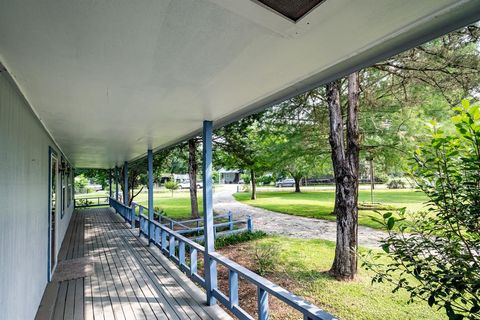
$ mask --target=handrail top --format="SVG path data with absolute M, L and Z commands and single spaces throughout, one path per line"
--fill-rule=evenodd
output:
M 179 220 L 179 222 L 184 223 L 190 223 L 199 221 L 203 221 L 203 217 L 200 217 L 200 218 L 185 220 Z M 228 212 L 227 214 L 215 215 L 212 217 L 216 218 L 220 218 L 227 217 L 229 216 Z
M 204 219 L 201 217 L 196 219 L 182 220 L 178 220 L 178 221 L 161 214 L 161 213 L 154 210 L 153 212 L 162 217 L 162 219 L 172 222 L 178 225 L 182 225 L 182 224 L 194 222 L 198 221 L 202 221 Z M 132 201 L 132 205 L 140 207 L 144 208 L 143 209 L 148 211 L 148 207 L 145 206 Z M 219 218 L 228 217 L 230 213 L 226 213 L 228 214 L 223 214 L 214 216 L 214 219 Z M 113 198 L 110 198 L 113 200 L 125 206 L 124 204 L 117 200 Z M 183 226 L 186 227 L 188 226 Z
M 107 196 L 90 196 L 88 197 L 77 197 L 73 198 L 76 200 L 87 199 L 94 199 L 103 198 L 107 198 L 107 199 L 111 197 Z
M 315 319 L 322 320 L 335 320 L 336 318 L 328 313 L 302 298 L 277 285 L 265 278 L 259 275 L 239 264 L 216 252 L 210 252 L 209 255 L 218 262 L 230 269 L 240 274 L 240 275 L 256 285 L 267 291 L 279 299 L 300 311 L 306 313 Z
M 244 224 L 248 223 L 248 220 L 246 219 L 244 220 L 237 220 L 230 222 L 219 223 L 214 225 L 215 228 L 228 226 L 231 225 L 239 224 L 243 223 Z M 204 227 L 202 226 L 200 227 L 194 227 L 180 230 L 180 231 L 191 232 L 196 232 L 204 229 Z

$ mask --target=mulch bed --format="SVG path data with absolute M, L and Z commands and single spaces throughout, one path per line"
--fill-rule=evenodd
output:
M 225 247 L 217 251 L 221 254 L 251 270 L 256 272 L 256 267 L 251 248 L 251 244 L 242 244 Z M 254 285 L 239 277 L 239 300 L 241 308 L 255 318 L 258 318 L 257 309 L 257 287 Z M 297 319 L 303 319 L 302 315 L 291 307 L 270 295 L 269 296 L 269 309 L 270 319 L 280 319 L 284 320 Z M 298 291 L 297 284 L 285 272 L 275 271 L 264 276 L 265 278 L 286 289 L 293 292 Z M 218 289 L 228 297 L 229 281 L 229 273 L 227 268 L 219 265 L 217 268 L 218 278 Z

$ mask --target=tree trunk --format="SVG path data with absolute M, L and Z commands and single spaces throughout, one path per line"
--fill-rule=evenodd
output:
M 374 172 L 373 161 L 373 157 L 372 157 L 370 158 L 369 159 L 370 174 L 371 186 L 371 203 L 374 203 L 374 194 L 375 185 Z
M 197 172 L 198 166 L 196 156 L 196 142 L 193 138 L 188 141 L 189 154 L 188 171 L 190 184 L 189 188 L 190 192 L 191 208 L 191 214 L 192 218 L 198 218 L 199 216 L 198 206 L 197 193 Z
M 252 189 L 251 190 L 251 200 L 255 200 L 256 198 L 256 179 L 255 172 L 254 170 L 250 170 L 251 182 Z
M 344 132 L 340 100 L 339 85 L 338 81 L 326 84 L 326 92 L 330 118 L 330 135 L 329 140 L 332 150 L 332 156 L 336 185 L 336 195 L 334 212 L 337 222 L 337 236 L 335 258 L 330 273 L 340 280 L 350 280 L 354 278 L 357 272 L 358 221 L 358 183 L 359 161 L 359 135 L 358 120 L 359 98 L 359 87 L 358 72 L 348 76 L 348 100 L 346 146 L 344 140 Z
M 296 193 L 300 193 L 301 192 L 300 188 L 301 178 L 294 178 L 295 182 L 295 191 Z

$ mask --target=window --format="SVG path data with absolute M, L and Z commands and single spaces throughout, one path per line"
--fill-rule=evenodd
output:
M 64 215 L 67 208 L 67 202 L 69 202 L 69 197 L 67 197 L 67 186 L 69 182 L 68 175 L 68 166 L 66 161 L 64 157 L 60 157 L 60 164 L 59 162 L 60 167 L 59 172 L 60 170 L 60 177 L 61 205 L 61 217 L 62 219 Z
M 73 175 L 71 170 L 72 169 L 68 170 L 68 173 L 66 177 L 67 185 L 67 207 L 69 208 L 71 207 L 72 199 L 72 189 L 73 181 L 72 183 L 73 177 Z

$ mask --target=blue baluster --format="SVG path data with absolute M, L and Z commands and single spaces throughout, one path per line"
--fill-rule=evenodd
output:
M 234 306 L 238 305 L 238 273 L 230 269 L 229 274 L 229 305 L 230 311 Z
M 257 294 L 258 314 L 258 319 L 261 320 L 267 320 L 269 317 L 268 295 L 268 292 L 263 289 L 259 287 L 257 287 Z

